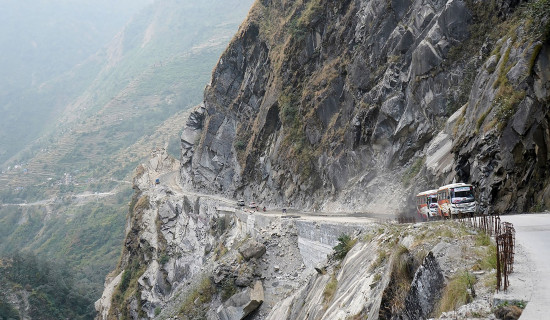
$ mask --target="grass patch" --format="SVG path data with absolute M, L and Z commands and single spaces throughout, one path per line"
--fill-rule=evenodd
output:
M 394 253 L 392 267 L 392 280 L 393 284 L 392 289 L 392 294 L 391 305 L 394 310 L 403 310 L 406 296 L 410 288 L 411 282 L 414 274 L 412 262 L 410 258 L 409 251 L 405 246 L 399 245 Z
M 528 67 L 528 75 L 531 75 L 533 71 L 534 66 L 536 62 L 536 60 L 543 46 L 540 42 L 539 44 L 536 45 L 531 56 L 529 60 Z
M 137 211 L 141 212 L 150 208 L 149 197 L 147 196 L 141 196 L 135 205 L 133 211 Z
M 497 282 L 496 271 L 494 271 L 483 276 L 480 282 L 483 286 L 487 288 L 491 288 L 495 289 L 497 286 Z
M 477 120 L 476 125 L 476 133 L 480 131 L 479 130 L 484 122 L 486 118 L 491 111 L 493 109 L 489 108 L 480 116 L 481 117 Z
M 476 246 L 489 246 L 491 243 L 491 239 L 489 235 L 487 233 L 483 232 L 480 231 L 476 236 L 475 238 L 475 242 Z
M 475 296 L 473 292 L 473 287 L 476 282 L 476 277 L 467 271 L 463 271 L 458 273 L 450 280 L 445 289 L 439 304 L 438 310 L 439 314 L 449 311 L 455 310 L 459 307 L 472 301 Z
M 435 234 L 436 237 L 440 236 L 443 238 L 454 238 L 455 236 L 455 235 L 450 229 L 443 225 L 442 224 L 441 228 L 436 231 Z
M 410 287 L 415 271 L 416 262 L 406 247 L 402 245 L 397 245 L 391 255 L 391 278 L 382 295 L 382 299 L 379 312 L 379 318 L 386 319 L 392 318 L 392 315 L 397 314 L 405 308 L 405 300 L 410 288 Z
M 369 269 L 372 271 L 379 267 L 386 259 L 387 257 L 387 253 L 385 250 L 381 249 L 378 252 L 378 256 L 376 260 L 374 260 Z
M 303 12 L 301 16 L 298 20 L 299 24 L 303 26 L 307 26 L 313 21 L 318 20 L 315 18 L 318 18 L 322 13 L 324 8 L 321 4 L 321 0 L 313 0 L 308 2 L 306 7 Z
M 123 272 L 120 283 L 116 288 L 113 294 L 112 304 L 110 314 L 115 314 L 119 313 L 122 314 L 122 318 L 130 318 L 130 314 L 129 305 L 136 295 L 139 295 L 138 286 L 138 279 L 142 276 L 146 269 L 138 260 L 134 260 Z M 141 306 L 138 302 L 138 312 L 141 312 Z
M 495 244 L 491 244 L 486 247 L 486 250 L 484 254 L 481 254 L 482 257 L 479 259 L 474 267 L 483 270 L 489 270 L 496 269 L 497 267 L 497 255 L 496 246 Z
M 331 301 L 334 296 L 335 293 L 338 285 L 338 282 L 334 274 L 332 274 L 330 279 L 327 283 L 323 292 L 323 295 L 324 303 L 327 304 Z
M 507 125 L 510 118 L 515 114 L 518 104 L 522 101 L 525 96 L 525 91 L 521 90 L 515 90 L 507 81 L 500 86 L 494 101 L 493 100 L 493 105 L 496 109 L 496 117 L 498 120 L 498 126 L 499 130 L 503 130 Z
M 222 257 L 228 252 L 228 248 L 222 243 L 224 242 L 220 242 L 214 251 L 214 260 L 216 261 L 220 259 Z
M 179 315 L 184 319 L 206 319 L 206 314 L 208 310 L 208 306 L 212 300 L 215 293 L 215 289 L 209 277 L 204 276 L 195 288 L 191 290 L 188 294 L 179 310 Z

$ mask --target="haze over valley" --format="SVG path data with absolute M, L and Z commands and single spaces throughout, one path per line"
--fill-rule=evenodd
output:
M 187 109 L 201 101 L 203 87 L 208 83 L 213 66 L 245 16 L 251 3 L 246 1 L 206 1 L 199 4 L 187 1 L 82 1 L 77 4 L 69 1 L 9 1 L 2 5 L 2 34 L 2 72 L 0 98 L 2 114 L 0 118 L 0 226 L 0 251 L 4 257 L 14 254 L 30 255 L 67 267 L 74 279 L 74 288 L 88 300 L 85 313 L 79 316 L 94 317 L 93 303 L 102 290 L 105 275 L 113 269 L 119 257 L 128 205 L 132 192 L 132 171 L 156 148 L 168 145 L 173 155 L 179 153 L 179 138 Z
M 550 312 L 546 244 L 550 239 L 550 1 L 390 0 L 226 0 L 166 0 L 110 1 L 25 0 L 0 3 L 1 32 L 0 121 L 0 287 L 0 319 L 107 319 L 310 320 L 329 319 L 537 319 Z

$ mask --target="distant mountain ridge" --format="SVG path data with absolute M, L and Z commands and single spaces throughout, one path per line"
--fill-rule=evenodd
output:
M 64 99 L 59 99 L 68 93 L 55 97 L 43 97 L 43 90 L 49 82 L 74 68 L 105 45 L 127 22 L 134 14 L 153 0 L 140 0 L 134 1 L 124 0 L 115 2 L 102 0 L 96 1 L 85 0 L 76 2 L 46 0 L 32 1 L 4 1 L 0 6 L 0 23 L 2 30 L 0 37 L 0 46 L 3 52 L 0 58 L 0 104 L 3 112 L 0 118 L 0 167 L 4 167 L 3 163 L 31 141 L 39 136 L 47 121 L 54 121 Z M 65 91 L 74 85 L 64 87 Z
M 113 268 L 118 258 L 131 191 L 130 176 L 137 164 L 155 148 L 167 146 L 176 153 L 181 129 L 186 118 L 186 109 L 200 102 L 204 86 L 208 83 L 214 65 L 248 11 L 252 1 L 207 1 L 203 2 L 162 0 L 155 3 L 140 13 L 104 48 L 74 68 L 44 83 L 38 88 L 29 88 L 26 94 L 17 99 L 29 102 L 31 115 L 41 105 L 56 105 L 48 114 L 35 114 L 27 125 L 39 127 L 40 136 L 27 145 L 22 151 L 3 162 L 0 178 L 0 254 L 27 249 L 40 257 L 67 263 L 76 272 L 75 285 L 86 289 L 91 299 L 97 299 L 107 272 Z

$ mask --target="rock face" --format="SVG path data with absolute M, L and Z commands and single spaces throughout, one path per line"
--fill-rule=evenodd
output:
M 452 223 L 436 223 L 408 225 L 379 224 L 366 220 L 359 224 L 331 219 L 310 221 L 265 213 L 233 211 L 219 205 L 228 201 L 217 196 L 201 194 L 184 189 L 177 181 L 179 164 L 161 151 L 147 164 L 139 168 L 134 182 L 136 193 L 131 205 L 123 251 L 119 267 L 108 277 L 103 297 L 96 302 L 97 319 L 125 318 L 132 319 L 181 318 L 217 320 L 224 319 L 268 319 L 273 320 L 375 318 L 379 317 L 382 306 L 389 311 L 387 318 L 419 319 L 428 315 L 436 302 L 446 276 L 456 274 L 459 263 L 469 270 L 478 262 L 477 254 L 484 250 L 474 246 L 475 238 L 468 236 L 456 239 L 460 226 Z M 357 241 L 342 261 L 327 258 L 328 250 L 336 245 L 340 234 L 348 234 Z M 399 270 L 406 270 L 407 291 L 396 281 Z M 432 250 L 421 265 L 415 259 Z M 476 292 L 485 302 L 484 289 L 476 287 Z M 161 184 L 154 184 L 155 179 L 160 176 Z M 402 305 L 395 310 L 386 306 Z M 404 261 L 406 268 L 398 267 Z M 397 298 L 405 303 L 396 303 Z
M 429 252 L 422 264 L 416 272 L 409 291 L 405 300 L 405 309 L 400 315 L 391 319 L 401 319 L 405 320 L 420 319 L 427 319 L 433 310 L 436 303 L 439 299 L 441 295 L 441 292 L 445 285 L 445 279 L 438 263 L 432 252 Z
M 437 232 L 431 229 L 423 252 L 433 251 L 418 270 L 406 267 L 408 284 L 415 277 L 404 302 L 390 284 L 399 280 L 390 260 L 413 257 L 413 253 L 394 254 L 397 244 L 411 247 L 415 237 L 399 238 L 394 230 L 381 235 L 374 231 L 354 246 L 338 268 L 325 260 L 340 233 L 286 216 L 271 220 L 264 214 L 222 209 L 230 199 L 242 198 L 270 207 L 393 213 L 412 211 L 408 199 L 418 192 L 456 180 L 475 184 L 484 209 L 490 213 L 550 206 L 550 116 L 549 109 L 550 49 L 544 31 L 550 20 L 546 15 L 523 22 L 528 10 L 516 15 L 518 1 L 406 0 L 312 0 L 306 1 L 258 0 L 213 71 L 212 80 L 205 90 L 203 103 L 194 109 L 183 132 L 181 162 L 169 161 L 162 152 L 135 178 L 136 193 L 129 218 L 121 265 L 107 283 L 112 304 L 97 302 L 102 317 L 153 318 L 160 309 L 162 319 L 182 314 L 183 305 L 199 319 L 242 319 L 257 307 L 249 319 L 322 319 L 377 318 L 381 314 L 409 319 L 425 318 L 433 307 L 433 294 L 442 288 L 442 272 L 451 277 L 464 259 L 452 239 L 438 240 Z M 195 283 L 205 273 L 207 282 Z M 317 236 L 304 237 L 304 229 Z M 161 175 L 161 185 L 152 184 Z
M 541 18 L 533 28 L 520 20 L 510 32 L 501 23 L 511 18 L 518 2 L 497 1 L 490 4 L 450 0 L 422 1 L 359 0 L 334 2 L 320 0 L 302 2 L 258 1 L 213 72 L 212 81 L 205 91 L 205 98 L 186 130 L 202 129 L 200 138 L 190 145 L 189 133 L 182 140 L 182 176 L 196 187 L 277 205 L 340 210 L 373 210 L 394 213 L 410 211 L 406 196 L 456 180 L 475 184 L 485 209 L 500 211 L 519 210 L 544 205 L 550 195 L 548 162 L 550 149 L 548 94 L 550 50 L 539 31 L 548 21 Z M 489 22 L 483 17 L 488 11 L 493 18 Z M 454 120 L 444 125 L 452 114 Z
M 131 206 L 127 224 L 125 240 L 120 265 L 115 275 L 107 278 L 103 297 L 95 303 L 99 319 L 106 319 L 124 314 L 131 318 L 138 319 L 138 313 L 153 318 L 157 307 L 165 304 L 173 289 L 184 284 L 190 283 L 205 272 L 203 259 L 204 255 L 216 242 L 215 233 L 210 232 L 214 223 L 213 218 L 218 216 L 214 206 L 199 197 L 182 195 L 177 180 L 180 164 L 169 156 L 165 150 L 158 150 L 147 163 L 138 167 L 134 183 L 135 194 Z M 113 296 L 124 294 L 124 290 L 136 290 L 140 295 L 130 295 L 124 300 Z M 128 287 L 131 278 L 136 282 L 135 288 Z M 124 278 L 126 278 L 125 289 L 120 288 Z M 153 183 L 160 176 L 160 184 Z

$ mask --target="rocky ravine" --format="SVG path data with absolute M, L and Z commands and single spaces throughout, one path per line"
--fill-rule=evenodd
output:
M 547 0 L 534 0 L 519 6 L 520 1 L 500 0 L 495 1 L 353 0 L 340 1 L 312 0 L 306 1 L 258 0 L 218 63 L 204 95 L 204 103 L 197 107 L 187 123 L 182 139 L 182 181 L 202 189 L 279 205 L 349 211 L 360 210 L 408 213 L 411 195 L 455 180 L 473 183 L 477 188 L 484 209 L 493 212 L 539 210 L 549 206 L 550 117 L 548 112 L 550 53 L 548 43 L 550 10 Z
M 412 225 L 382 224 L 367 220 L 356 224 L 304 220 L 273 213 L 263 214 L 234 210 L 219 198 L 187 191 L 172 179 L 180 164 L 159 151 L 148 164 L 139 167 L 134 181 L 136 194 L 128 220 L 125 243 L 119 267 L 107 278 L 104 294 L 96 303 L 99 319 L 242 319 L 248 315 L 247 319 L 346 319 L 379 318 L 414 319 L 423 318 L 467 304 L 457 310 L 463 316 L 475 314 L 481 317 L 490 317 L 495 274 L 494 266 L 485 262 L 493 252 L 488 243 L 478 244 L 483 236 L 454 223 L 436 223 Z M 443 307 L 438 306 L 447 284 L 465 275 L 470 277 L 471 287 L 463 289 L 465 301 Z M 341 234 L 350 234 L 349 251 L 343 260 L 328 257 Z M 158 186 L 153 183 L 158 176 L 162 180 Z

